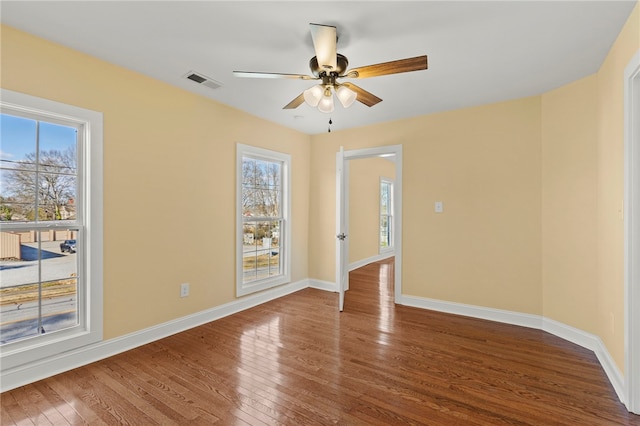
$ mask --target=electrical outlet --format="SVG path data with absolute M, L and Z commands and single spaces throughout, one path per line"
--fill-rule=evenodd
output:
M 180 287 L 180 297 L 183 298 L 189 296 L 189 284 L 187 283 L 183 283 Z

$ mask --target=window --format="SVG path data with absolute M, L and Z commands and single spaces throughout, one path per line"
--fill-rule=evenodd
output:
M 0 342 L 3 370 L 97 341 L 102 339 L 102 168 L 102 114 L 9 91 L 1 90 L 0 135 L 2 142 L 0 161 Z
M 290 281 L 290 269 L 289 258 L 290 224 L 289 179 L 290 155 L 244 145 L 237 144 L 237 264 L 237 296 L 244 295 L 276 286 Z
M 379 249 L 380 253 L 393 250 L 393 180 L 386 178 L 380 178 L 380 242 Z

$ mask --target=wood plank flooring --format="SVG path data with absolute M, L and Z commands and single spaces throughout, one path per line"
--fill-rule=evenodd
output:
M 369 265 L 351 273 L 351 289 L 346 293 L 344 313 L 337 313 L 337 294 L 308 288 L 294 294 L 95 363 L 1 394 L 1 425 L 65 424 L 196 425 L 398 425 L 640 425 L 640 416 L 629 414 L 617 398 L 593 353 L 542 331 L 393 305 L 393 260 Z

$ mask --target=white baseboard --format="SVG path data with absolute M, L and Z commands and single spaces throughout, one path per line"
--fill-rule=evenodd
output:
M 526 327 L 530 328 L 541 329 L 542 325 L 542 319 L 540 316 L 477 306 L 418 297 L 402 295 L 398 301 L 399 304 L 442 312 L 466 316 Z
M 253 307 L 308 287 L 334 292 L 338 289 L 334 282 L 311 279 L 305 279 L 297 282 L 281 286 L 222 305 L 123 336 L 83 347 L 51 357 L 33 362 L 2 372 L 0 392 L 7 391 L 117 354 Z M 493 321 L 542 330 L 590 350 L 594 352 L 619 398 L 625 404 L 624 378 L 601 339 L 597 336 L 542 316 L 418 297 L 402 295 L 397 300 L 398 304 Z
M 338 288 L 335 282 L 332 282 L 314 279 L 309 279 L 309 287 L 332 292 L 337 292 Z
M 266 302 L 306 288 L 310 286 L 310 280 L 305 279 L 300 281 L 281 286 L 253 295 L 242 298 L 220 306 L 183 317 L 123 336 L 111 339 L 63 353 L 56 356 L 28 363 L 2 372 L 0 387 L 0 392 L 2 392 L 58 374 L 126 351 L 163 338 L 259 305 Z
M 350 272 L 354 270 L 372 263 L 383 260 L 395 256 L 395 251 L 389 251 L 384 253 L 383 253 L 364 259 L 353 262 L 348 265 L 348 269 Z
M 543 325 L 542 330 L 555 335 L 563 339 L 593 351 L 606 374 L 616 393 L 620 401 L 624 404 L 626 404 L 624 377 L 600 337 L 597 336 L 548 318 L 543 318 Z

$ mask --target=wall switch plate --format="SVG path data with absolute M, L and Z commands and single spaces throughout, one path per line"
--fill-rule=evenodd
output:
M 436 201 L 435 204 L 435 212 L 438 213 L 442 213 L 443 211 L 443 205 L 442 201 Z
M 180 297 L 183 298 L 189 296 L 189 284 L 187 283 L 183 283 L 180 287 Z

